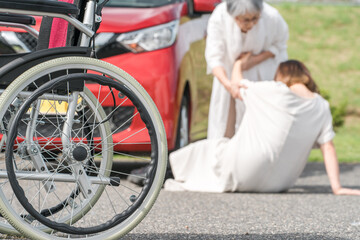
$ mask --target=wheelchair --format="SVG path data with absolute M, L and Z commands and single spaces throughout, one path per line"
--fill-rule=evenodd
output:
M 120 68 L 95 58 L 94 44 L 96 31 L 101 21 L 101 10 L 108 0 L 101 2 L 94 0 L 79 1 L 78 4 L 45 0 L 20 0 L 6 1 L 0 0 L 0 25 L 4 25 L 24 28 L 37 37 L 36 31 L 28 30 L 28 25 L 33 24 L 33 18 L 27 15 L 44 16 L 65 20 L 74 28 L 71 32 L 75 37 L 70 46 L 39 50 L 29 54 L 1 55 L 0 82 L 1 89 L 0 104 L 1 147 L 4 158 L 0 160 L 0 213 L 5 220 L 0 221 L 0 232 L 7 234 L 20 234 L 33 239 L 117 239 L 129 232 L 144 218 L 154 204 L 163 184 L 167 163 L 167 147 L 165 131 L 160 115 L 151 98 L 136 80 Z M 131 184 L 124 179 L 130 174 L 115 163 L 125 161 L 142 161 L 150 166 L 142 187 Z

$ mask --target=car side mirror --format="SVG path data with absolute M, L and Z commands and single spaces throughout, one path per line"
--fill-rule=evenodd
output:
M 217 4 L 221 3 L 221 0 L 193 0 L 194 4 L 194 12 L 201 13 L 208 12 L 212 12 L 215 8 Z

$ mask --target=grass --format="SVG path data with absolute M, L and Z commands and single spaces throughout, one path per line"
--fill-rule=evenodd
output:
M 340 6 L 312 6 L 292 4 L 275 5 L 287 22 L 290 30 L 290 38 L 288 42 L 288 49 L 289 57 L 303 61 L 310 69 L 314 78 L 321 89 L 325 89 L 330 95 L 333 104 L 338 104 L 344 101 L 348 101 L 348 106 L 350 110 L 356 110 L 360 109 L 360 84 L 358 84 L 360 77 L 360 58 L 359 54 L 360 46 L 360 42 L 358 38 L 360 35 L 360 25 L 359 23 L 360 7 Z
M 274 5 L 279 11 L 289 25 L 290 37 L 288 43 L 288 50 L 289 58 L 297 59 L 302 61 L 308 66 L 320 88 L 324 90 L 330 94 L 331 98 L 330 104 L 338 105 L 344 102 L 348 103 L 347 115 L 344 126 L 337 130 L 337 135 L 334 140 L 340 162 L 360 162 L 360 148 L 357 147 L 360 142 L 360 56 L 360 43 L 359 39 L 360 33 L 360 24 L 359 20 L 360 12 L 360 7 L 349 6 L 307 5 L 289 4 L 282 4 Z M 313 150 L 308 161 L 322 161 L 321 150 Z
M 360 142 L 360 43 L 359 39 L 360 35 L 360 7 L 348 6 L 314 5 L 307 5 L 288 3 L 283 3 L 274 5 L 279 11 L 289 25 L 290 37 L 288 43 L 288 50 L 289 58 L 301 60 L 308 66 L 321 90 L 325 90 L 331 97 L 330 104 L 337 106 L 347 102 L 347 116 L 344 126 L 337 130 L 337 135 L 334 140 L 340 162 L 360 162 L 360 150 L 357 146 Z M 206 81 L 201 81 L 207 86 L 201 86 L 201 89 L 208 89 L 212 81 L 210 76 L 204 74 L 206 70 L 202 64 L 203 60 L 203 54 L 199 54 L 198 59 L 194 63 L 202 76 L 197 76 Z M 205 113 L 194 121 L 199 123 L 199 129 L 194 129 L 195 132 L 200 129 L 205 129 L 207 124 L 207 118 Z M 308 161 L 322 161 L 320 150 L 313 150 Z M 207 113 L 208 107 L 207 103 L 199 104 L 200 110 Z M 206 132 L 200 131 L 196 134 L 192 134 L 198 138 L 202 138 L 206 136 Z M 197 49 L 204 49 L 204 42 L 198 42 L 195 47 Z M 209 96 L 211 92 L 202 94 L 204 96 Z
M 335 136 L 334 141 L 336 148 L 338 157 L 340 162 L 346 162 L 351 163 L 356 162 L 360 162 L 360 151 L 358 145 L 360 142 L 360 127 L 360 121 L 359 117 L 348 116 L 345 121 L 345 126 L 341 128 L 337 131 L 336 138 Z M 321 151 L 317 149 L 312 151 L 310 156 L 309 161 L 314 162 L 323 161 L 322 154 L 321 156 Z

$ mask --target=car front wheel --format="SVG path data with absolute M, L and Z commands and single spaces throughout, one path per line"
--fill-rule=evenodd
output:
M 179 116 L 178 125 L 175 148 L 178 149 L 183 147 L 189 144 L 189 104 L 188 97 L 184 96 L 181 103 Z

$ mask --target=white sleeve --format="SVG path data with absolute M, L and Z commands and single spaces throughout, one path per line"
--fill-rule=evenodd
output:
M 276 15 L 272 17 L 273 21 L 274 21 L 273 28 L 274 39 L 271 45 L 267 50 L 273 53 L 275 56 L 276 61 L 280 63 L 281 62 L 287 60 L 288 57 L 287 52 L 287 43 L 289 36 L 289 32 L 287 23 L 285 21 L 282 16 L 278 13 Z
M 335 133 L 333 129 L 331 111 L 330 113 L 330 108 L 328 108 L 325 114 L 325 120 L 323 125 L 319 136 L 316 141 L 317 144 L 321 145 L 330 141 L 334 138 L 335 134 Z
M 226 51 L 224 35 L 223 28 L 224 30 L 224 24 L 222 21 L 221 9 L 218 6 L 211 15 L 208 23 L 207 32 L 205 56 L 207 63 L 207 74 L 211 73 L 213 68 L 220 66 L 224 67 L 225 51 Z

